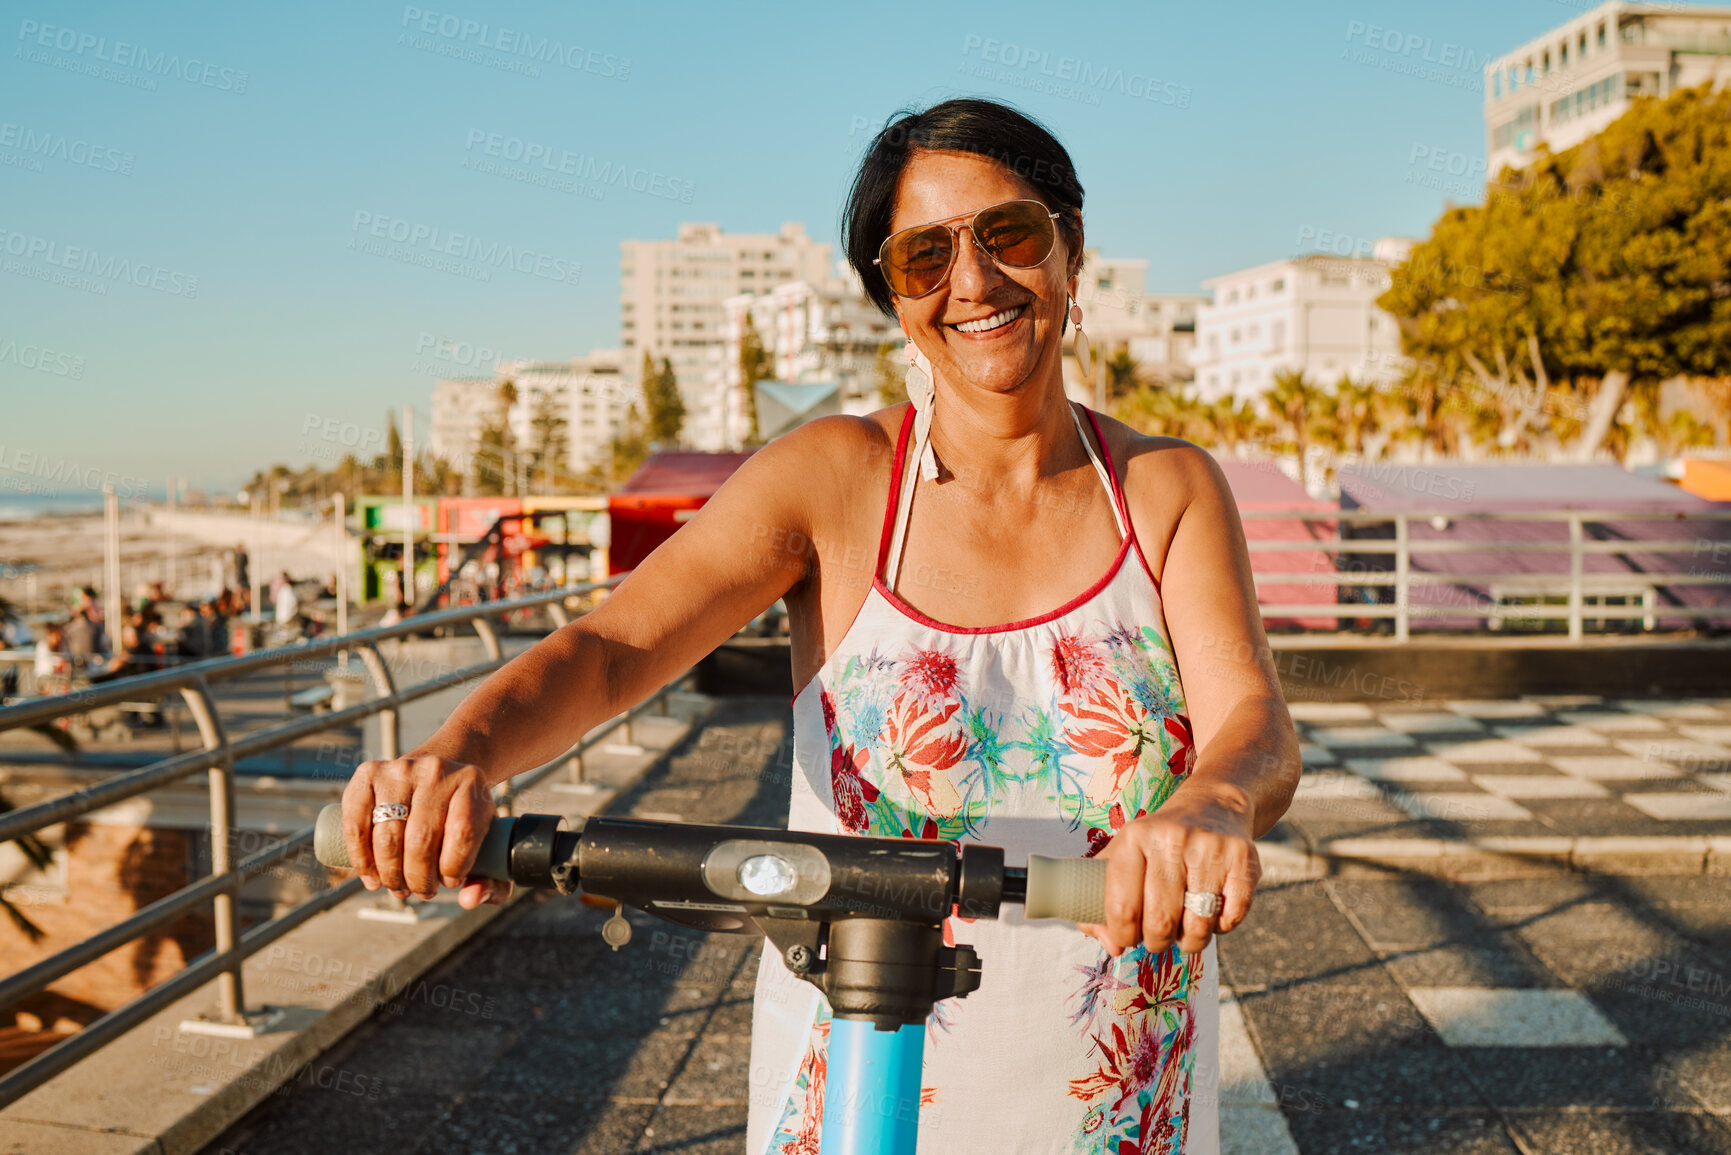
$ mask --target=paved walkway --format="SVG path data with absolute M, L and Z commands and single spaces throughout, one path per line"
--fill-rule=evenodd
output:
M 1731 875 L 1592 875 L 1561 869 L 1464 881 L 1358 860 L 1332 863 L 1329 877 L 1267 882 L 1245 927 L 1222 939 L 1222 1130 L 1231 1155 L 1391 1152 L 1601 1155 L 1731 1153 Z M 424 988 L 473 992 L 463 1006 L 402 997 L 205 1151 L 241 1155 L 286 1151 L 738 1153 L 750 1094 L 749 1025 L 756 942 L 726 935 L 702 936 L 634 916 L 637 938 L 617 955 L 600 942 L 601 911 L 546 897 L 522 904 L 430 976 Z M 1611 703 L 1572 699 L 1371 709 L 1298 705 L 1310 768 L 1301 801 L 1276 838 L 1290 846 L 1351 837 L 1418 841 L 1479 836 L 1607 836 L 1624 820 L 1660 837 L 1727 835 L 1731 821 L 1700 815 L 1724 797 L 1727 702 Z M 785 821 L 790 720 L 784 699 L 726 702 L 698 738 L 624 802 L 636 815 L 773 825 Z M 1559 780 L 1548 794 L 1506 779 Z M 1410 799 L 1449 798 L 1442 816 Z M 1653 800 L 1666 795 L 1693 797 L 1692 809 Z

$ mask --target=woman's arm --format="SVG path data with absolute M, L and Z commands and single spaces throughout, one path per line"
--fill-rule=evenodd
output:
M 1156 525 L 1155 502 L 1171 499 L 1175 488 L 1185 502 L 1162 566 L 1160 592 L 1169 641 L 1180 674 L 1197 752 L 1192 772 L 1155 814 L 1129 822 L 1103 853 L 1110 861 L 1104 942 L 1115 953 L 1140 941 L 1156 952 L 1176 941 L 1187 954 L 1201 950 L 1213 933 L 1231 931 L 1248 913 L 1261 867 L 1252 840 L 1270 830 L 1289 805 L 1301 768 L 1298 739 L 1283 697 L 1260 616 L 1240 516 L 1223 473 L 1211 455 L 1187 443 L 1170 443 L 1146 456 L 1148 485 L 1125 487 L 1138 525 Z M 1183 908 L 1185 891 L 1224 895 L 1219 916 L 1209 920 Z
M 559 756 L 598 723 L 641 701 L 712 650 L 788 590 L 806 573 L 813 534 L 811 510 L 825 508 L 844 471 L 836 467 L 868 431 L 854 418 L 829 418 L 810 423 L 762 448 L 733 475 L 693 518 L 657 549 L 595 609 L 518 656 L 475 689 L 429 740 L 395 762 L 364 762 L 352 777 L 343 799 L 345 834 L 351 859 L 367 887 L 428 896 L 465 878 L 493 813 L 489 787 Z M 371 826 L 371 809 L 378 802 L 408 802 L 409 820 Z M 458 901 L 471 907 L 490 891 L 479 882 L 464 887 Z M 490 890 L 496 900 L 509 890 Z

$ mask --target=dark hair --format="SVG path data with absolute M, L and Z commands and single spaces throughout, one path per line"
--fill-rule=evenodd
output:
M 972 153 L 994 160 L 1032 187 L 1048 208 L 1061 214 L 1056 221 L 1073 255 L 1081 237 L 1081 216 L 1084 194 L 1067 151 L 1051 132 L 1029 116 L 1005 104 L 977 98 L 959 98 L 942 102 L 922 112 L 907 110 L 897 113 L 869 144 L 852 185 L 843 214 L 842 236 L 844 249 L 869 298 L 886 314 L 894 315 L 893 296 L 874 261 L 890 230 L 900 176 L 916 150 L 937 150 Z

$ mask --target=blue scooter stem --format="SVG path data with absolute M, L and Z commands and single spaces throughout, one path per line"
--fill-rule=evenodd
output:
M 925 1023 L 905 1025 L 894 1031 L 882 1031 L 866 1020 L 833 1018 L 830 1027 L 820 1149 L 822 1155 L 916 1155 Z

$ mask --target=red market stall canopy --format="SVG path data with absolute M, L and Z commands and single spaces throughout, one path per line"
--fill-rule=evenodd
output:
M 653 453 L 609 499 L 610 531 L 609 574 L 618 574 L 634 568 L 691 517 L 750 456 L 750 452 L 722 452 L 662 451 Z
M 1218 460 L 1242 516 L 1257 513 L 1325 513 L 1334 511 L 1335 504 L 1311 497 L 1301 485 L 1281 471 L 1273 461 L 1222 460 Z M 1247 542 L 1301 542 L 1336 537 L 1337 525 L 1334 521 L 1302 521 L 1296 518 L 1243 516 L 1243 526 Z M 1249 553 L 1253 574 L 1259 578 L 1281 574 L 1320 574 L 1334 571 L 1333 561 L 1321 549 L 1261 550 L 1252 547 Z M 1337 605 L 1337 585 L 1318 581 L 1283 584 L 1258 583 L 1257 597 L 1260 606 Z M 1273 617 L 1265 617 L 1264 626 L 1337 631 L 1338 621 L 1332 617 Z

